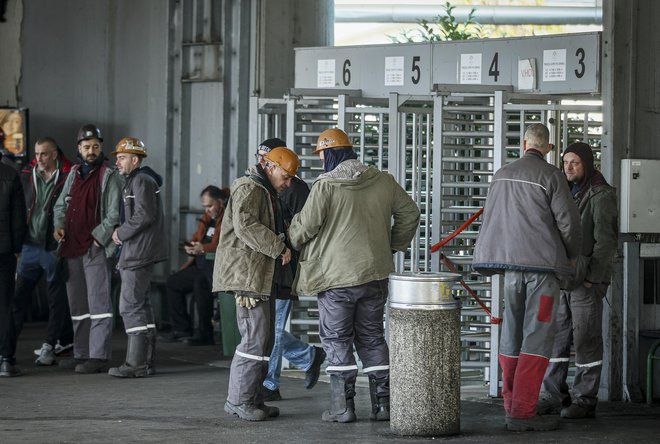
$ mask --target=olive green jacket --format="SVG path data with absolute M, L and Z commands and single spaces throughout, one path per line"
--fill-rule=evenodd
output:
M 591 186 L 574 199 L 580 211 L 582 230 L 582 244 L 581 255 L 578 257 L 574 281 L 562 286 L 566 289 L 571 289 L 579 285 L 585 280 L 595 284 L 610 282 L 614 257 L 618 246 L 618 215 L 616 190 L 606 183 Z
M 405 251 L 416 232 L 420 214 L 416 204 L 391 175 L 372 167 L 366 168 L 356 160 L 343 162 L 336 169 L 353 162 L 362 168 L 344 177 L 322 177 L 314 183 L 305 206 L 293 219 L 288 233 L 293 247 L 301 251 L 300 260 L 293 291 L 299 294 L 313 295 L 328 289 L 349 287 L 387 278 L 394 270 L 393 251 Z
M 237 179 L 232 185 L 230 198 L 222 220 L 221 232 L 214 263 L 213 282 L 213 291 L 233 292 L 250 295 L 267 296 L 271 294 L 276 259 L 282 254 L 285 248 L 284 235 L 275 234 L 275 217 L 271 200 L 268 190 L 249 176 L 258 174 L 253 166 L 248 172 L 248 176 Z

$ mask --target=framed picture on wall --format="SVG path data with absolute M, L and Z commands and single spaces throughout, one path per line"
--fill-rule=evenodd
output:
M 26 144 L 28 140 L 27 135 L 27 109 L 7 108 L 0 108 L 0 148 L 1 148 L 15 157 L 19 158 L 27 156 Z

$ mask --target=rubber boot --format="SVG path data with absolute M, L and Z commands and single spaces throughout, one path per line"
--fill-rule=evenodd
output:
M 147 368 L 147 375 L 151 376 L 156 374 L 155 359 L 155 353 L 157 337 L 156 330 L 154 329 L 149 329 L 147 335 L 147 339 L 148 343 L 146 364 Z
M 499 363 L 502 370 L 502 391 L 501 391 L 503 399 L 505 413 L 507 417 L 510 415 L 512 402 L 513 391 L 515 374 L 518 363 L 518 357 L 512 357 L 501 354 L 499 354 Z
M 332 374 L 330 375 L 331 383 L 331 409 L 323 412 L 322 416 L 322 420 L 328 422 L 334 422 L 347 423 L 356 421 L 354 398 L 355 393 L 354 388 L 345 384 L 344 376 Z
M 143 377 L 147 376 L 147 356 L 148 342 L 147 335 L 130 335 L 129 333 L 127 348 L 126 362 L 119 367 L 110 368 L 108 374 L 115 377 L 125 378 L 138 377 Z
M 369 375 L 369 383 L 372 411 L 370 415 L 370 420 L 381 421 L 390 421 L 390 396 L 377 396 L 377 382 L 375 378 Z

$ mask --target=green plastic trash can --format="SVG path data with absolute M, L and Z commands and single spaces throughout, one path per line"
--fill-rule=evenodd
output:
M 227 293 L 219 292 L 218 297 L 221 325 L 223 356 L 233 356 L 235 349 L 242 339 L 238 327 L 236 317 L 236 304 L 234 295 Z

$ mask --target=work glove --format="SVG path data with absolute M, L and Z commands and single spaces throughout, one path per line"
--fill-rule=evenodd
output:
M 235 298 L 237 305 L 245 308 L 250 309 L 256 307 L 257 302 L 257 298 L 252 298 L 248 296 L 240 295 L 235 295 Z

